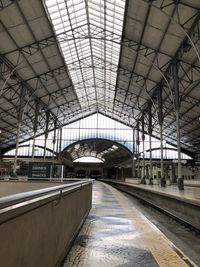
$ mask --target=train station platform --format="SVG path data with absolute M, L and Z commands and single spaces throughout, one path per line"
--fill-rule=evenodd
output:
M 118 180 L 105 179 L 107 180 L 101 180 L 111 185 L 120 190 L 130 194 L 158 208 L 160 208 L 164 211 L 171 214 L 171 215 L 180 219 L 191 227 L 199 231 L 200 227 L 200 187 L 189 187 L 185 186 L 185 190 L 180 191 L 176 185 L 169 185 L 163 188 L 158 185 L 145 185 L 141 184 L 139 185 L 134 183 L 117 181 Z
M 74 244 L 62 267 L 94 267 L 101 267 L 105 266 L 114 267 L 155 267 L 159 266 L 164 267 L 174 267 L 195 266 L 191 261 L 166 238 L 141 212 L 134 207 L 129 199 L 119 191 L 107 184 L 95 180 L 93 188 L 93 207 Z
M 166 185 L 166 187 L 162 187 L 158 185 L 142 185 L 144 184 L 138 185 L 135 184 L 133 185 L 139 188 L 143 188 L 145 190 L 150 190 L 150 191 L 159 193 L 165 195 L 170 196 L 174 198 L 180 199 L 186 202 L 188 202 L 196 204 L 200 206 L 200 187 L 198 187 L 184 186 L 184 190 L 179 190 L 177 186 L 178 185 Z M 125 182 L 128 184 L 132 185 L 132 183 L 130 182 Z

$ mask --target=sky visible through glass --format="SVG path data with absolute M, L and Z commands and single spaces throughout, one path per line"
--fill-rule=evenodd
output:
M 99 138 L 104 139 L 111 140 L 123 145 L 131 151 L 133 151 L 133 133 L 133 129 L 130 127 L 117 121 L 107 117 L 99 113 L 97 113 L 77 121 L 68 125 L 64 126 L 62 132 L 62 140 L 61 149 L 63 150 L 68 146 L 80 140 Z M 177 159 L 178 156 L 177 151 L 171 150 L 175 148 L 164 141 L 164 158 L 169 159 Z M 31 156 L 33 140 L 31 140 L 23 143 L 24 147 L 19 148 L 19 156 Z M 160 159 L 160 141 L 152 136 L 152 148 L 159 148 L 156 150 L 152 151 L 152 157 L 156 159 Z M 53 150 L 53 139 L 54 133 L 53 131 L 49 133 L 47 144 L 47 148 Z M 148 148 L 149 150 L 149 136 L 145 134 L 145 155 L 148 159 L 149 155 Z M 36 145 L 40 146 L 44 146 L 45 139 L 43 134 L 42 136 L 36 138 Z M 35 147 L 35 156 L 43 156 L 43 148 Z M 15 156 L 15 149 L 12 149 L 4 155 L 11 156 Z M 140 148 L 139 152 L 142 154 L 143 150 L 142 145 L 142 136 L 140 133 Z M 57 131 L 57 138 L 55 146 L 55 151 L 59 151 L 58 150 L 57 140 L 59 140 L 59 136 Z M 182 159 L 190 159 L 190 157 L 182 153 Z M 52 156 L 51 152 L 47 151 L 47 156 Z
M 76 92 L 80 102 L 82 109 L 89 107 L 98 111 L 108 109 L 112 110 L 114 98 L 120 50 L 120 45 L 123 25 L 125 4 L 125 0 L 45 0 L 46 8 L 51 20 L 67 66 Z

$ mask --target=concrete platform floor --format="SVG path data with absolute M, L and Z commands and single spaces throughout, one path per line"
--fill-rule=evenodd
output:
M 122 267 L 155 267 L 159 266 L 164 267 L 176 267 L 193 266 L 183 253 L 180 251 L 138 210 L 134 207 L 129 199 L 120 192 L 110 186 L 100 182 L 95 182 L 93 192 L 93 207 L 70 252 L 67 257 L 63 267 Z
M 166 185 L 166 187 L 162 187 L 158 185 L 138 185 L 134 184 L 134 186 L 135 186 L 153 191 L 160 192 L 160 193 L 170 195 L 174 197 L 181 198 L 181 199 L 190 201 L 200 205 L 200 187 L 196 187 L 184 186 L 184 190 L 179 190 L 177 186 L 178 185 Z M 130 180 L 127 182 L 126 183 L 131 185 L 132 184 Z

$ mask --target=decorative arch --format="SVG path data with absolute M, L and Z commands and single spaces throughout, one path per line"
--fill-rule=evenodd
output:
M 58 153 L 47 147 L 46 150 L 52 154 L 54 154 L 56 157 L 58 154 Z M 23 144 L 25 145 L 21 145 L 20 144 L 19 149 L 25 147 L 31 147 L 31 145 L 29 144 Z M 6 152 L 5 152 L 4 156 L 8 156 L 6 154 L 10 152 L 14 152 L 12 153 L 15 154 L 15 148 L 10 150 Z M 35 148 L 39 148 L 43 150 L 44 150 L 44 146 L 39 145 L 35 145 Z M 23 156 L 26 157 L 26 156 L 27 155 Z M 19 156 L 21 156 L 20 154 Z
M 94 157 L 104 162 L 113 161 L 118 161 L 120 162 L 132 158 L 132 152 L 125 146 L 117 142 L 108 139 L 100 138 L 87 138 L 89 139 L 80 140 L 76 142 L 74 142 L 68 146 L 61 152 L 61 156 L 64 157 L 69 154 L 73 160 L 73 161 L 79 158 L 90 156 L 88 157 Z

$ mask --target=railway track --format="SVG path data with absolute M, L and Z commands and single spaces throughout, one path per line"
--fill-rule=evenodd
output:
M 152 207 L 157 210 L 161 213 L 166 215 L 172 219 L 186 228 L 192 232 L 196 234 L 194 235 L 199 235 L 200 233 L 200 229 L 186 220 L 185 220 L 181 218 L 169 211 L 155 204 L 150 201 L 136 195 L 129 191 L 125 189 L 122 189 L 117 186 L 115 186 L 115 188 L 123 192 L 128 194 L 137 199 L 142 203 L 148 204 L 147 205 Z

